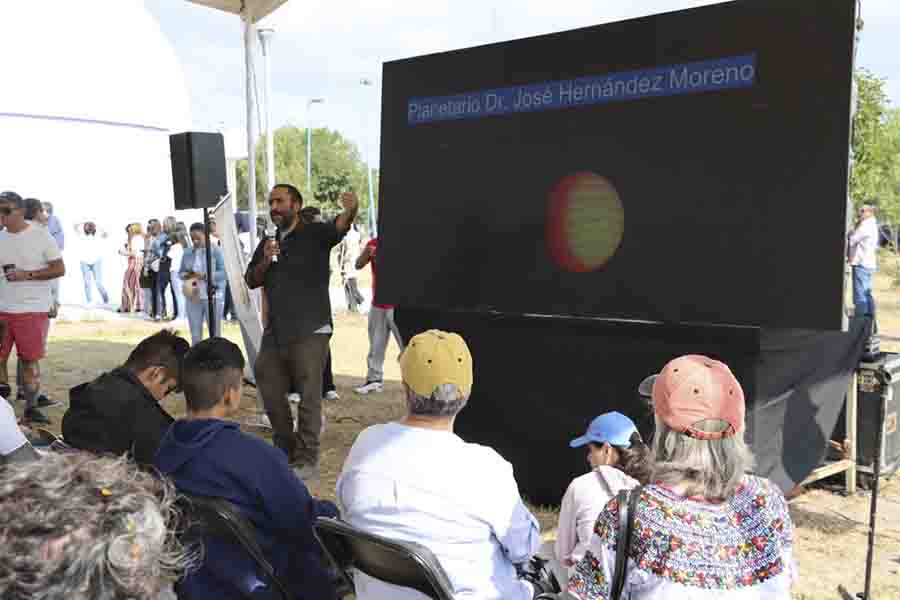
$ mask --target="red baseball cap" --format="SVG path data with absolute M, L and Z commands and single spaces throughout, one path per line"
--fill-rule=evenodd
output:
M 666 364 L 653 384 L 652 395 L 655 413 L 670 428 L 696 439 L 713 440 L 733 436 L 744 429 L 745 399 L 743 389 L 726 364 L 701 355 L 687 355 L 675 359 Z M 709 420 L 719 420 L 728 424 L 723 431 L 712 432 L 702 431 L 696 428 L 697 423 Z

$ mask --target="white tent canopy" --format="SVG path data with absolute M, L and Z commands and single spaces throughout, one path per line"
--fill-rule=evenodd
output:
M 194 3 L 227 12 L 244 16 L 248 16 L 254 21 L 258 21 L 271 13 L 284 4 L 288 0 L 187 0 Z

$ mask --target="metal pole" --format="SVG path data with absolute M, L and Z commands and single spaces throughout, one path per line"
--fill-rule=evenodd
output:
M 365 127 L 364 135 L 365 139 L 364 143 L 365 147 L 368 185 L 368 213 L 370 233 L 373 238 L 377 236 L 377 212 L 374 202 L 372 178 L 372 173 L 370 139 L 370 135 L 367 127 Z M 360 78 L 360 84 L 365 87 L 369 87 L 373 85 L 372 81 L 367 78 Z M 368 125 L 368 119 L 364 122 Z M 366 114 L 364 110 L 362 114 Z
M 881 461 L 884 448 L 884 432 L 887 404 L 893 394 L 891 376 L 885 369 L 881 369 L 876 375 L 882 388 L 879 400 L 879 409 L 875 441 L 875 452 L 873 468 L 873 478 L 871 494 L 870 513 L 864 592 L 856 596 L 862 600 L 871 600 L 871 584 L 875 545 L 875 535 L 877 516 L 877 504 L 881 471 Z
M 275 185 L 274 140 L 272 117 L 272 87 L 270 43 L 275 31 L 271 28 L 259 29 L 259 38 L 264 60 L 265 100 L 266 154 L 267 177 L 268 189 L 271 190 Z
M 205 231 L 206 255 L 206 273 L 208 312 L 208 324 L 209 338 L 214 336 L 216 317 L 214 308 L 215 306 L 215 300 L 214 296 L 217 291 L 214 286 L 212 262 L 211 254 L 212 256 L 210 237 L 210 228 L 208 207 L 204 207 L 203 212 Z
M 325 102 L 323 98 L 310 98 L 307 103 L 306 123 L 307 127 L 307 189 L 308 195 L 311 195 L 311 146 L 312 142 L 311 133 L 312 129 L 311 114 L 312 105 Z
M 242 16 L 245 25 L 244 32 L 245 66 L 246 119 L 248 158 L 248 210 L 251 224 L 250 229 L 250 248 L 256 248 L 258 242 L 256 229 L 257 215 L 256 182 L 256 157 L 255 153 L 256 139 L 256 133 L 254 113 L 253 61 L 254 44 L 257 38 L 255 26 L 252 15 L 245 10 Z
M 310 101 L 307 105 L 307 177 L 307 190 L 308 194 L 311 194 L 311 125 L 310 112 L 312 103 Z

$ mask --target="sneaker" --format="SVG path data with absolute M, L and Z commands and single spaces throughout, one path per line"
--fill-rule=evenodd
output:
M 30 423 L 47 424 L 51 424 L 51 420 L 42 412 L 37 408 L 27 408 L 24 412 L 24 418 L 25 422 Z
M 382 391 L 384 386 L 382 381 L 367 381 L 365 384 L 359 387 L 354 390 L 357 394 L 363 395 L 380 392 Z
M 40 394 L 37 399 L 37 408 L 47 408 L 59 405 L 61 404 L 61 402 L 50 398 L 44 394 Z
M 301 398 L 300 394 L 296 393 L 292 393 L 288 394 L 288 400 L 289 402 L 294 404 L 298 404 L 301 402 Z
M 340 398 L 339 394 L 335 390 L 331 390 L 327 392 L 326 392 L 323 399 L 331 401 L 339 400 Z

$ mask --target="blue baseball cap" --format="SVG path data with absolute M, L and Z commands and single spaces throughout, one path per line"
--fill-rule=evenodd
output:
M 621 413 L 613 411 L 601 415 L 592 420 L 585 434 L 571 441 L 570 447 L 575 448 L 583 446 L 589 443 L 595 443 L 599 444 L 608 443 L 613 446 L 628 448 L 631 444 L 630 438 L 637 430 L 633 421 Z

